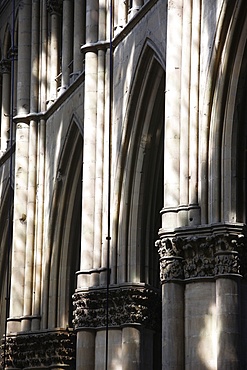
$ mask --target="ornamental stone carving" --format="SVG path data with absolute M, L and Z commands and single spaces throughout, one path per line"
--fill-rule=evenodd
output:
M 5 73 L 9 74 L 11 70 L 11 63 L 9 59 L 2 59 L 0 63 L 0 72 L 1 74 L 5 74 Z
M 52 14 L 62 14 L 63 2 L 63 0 L 47 0 L 47 8 L 48 12 L 50 12 Z
M 123 289 L 115 289 L 109 291 L 108 306 L 108 326 L 120 326 L 128 324 L 140 324 L 151 329 L 156 329 L 160 327 L 160 314 L 161 306 L 160 295 L 158 292 L 151 289 L 143 288 L 127 288 Z M 74 313 L 74 318 L 73 322 L 75 329 L 88 327 L 93 328 L 102 327 L 106 326 L 106 312 L 107 302 L 106 289 L 84 292 L 77 292 L 73 295 Z
M 246 240 L 245 235 L 225 232 L 221 234 L 201 235 L 200 234 L 181 236 L 177 236 L 162 239 L 156 243 L 160 257 L 160 276 L 161 282 L 182 279 L 207 278 L 215 278 L 222 275 L 231 275 L 246 276 L 246 253 L 245 248 Z
M 18 368 L 16 369 L 43 367 L 50 367 L 58 365 L 67 367 L 70 369 L 75 369 L 76 339 L 76 334 L 72 332 L 58 331 L 60 332 L 53 332 L 37 334 L 30 334 L 13 336 L 7 338 L 7 343 L 5 353 L 5 363 L 7 368 Z M 2 350 L 4 346 L 2 345 Z

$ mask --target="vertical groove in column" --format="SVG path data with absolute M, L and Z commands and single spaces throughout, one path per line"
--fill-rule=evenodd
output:
M 34 291 L 35 293 L 33 305 L 33 315 L 38 317 L 41 313 L 41 292 L 44 297 L 45 293 L 42 287 L 42 256 L 43 234 L 43 226 L 44 204 L 44 188 L 45 166 L 45 124 L 44 120 L 41 120 L 38 125 L 38 165 L 37 172 L 38 176 L 37 193 L 37 203 L 36 210 L 37 228 L 36 237 L 35 252 L 34 259 L 35 257 L 34 272 Z M 38 330 L 40 327 L 40 322 L 39 318 L 33 320 L 32 325 L 32 330 Z
M 33 286 L 33 274 L 34 252 L 35 230 L 35 220 L 36 198 L 36 172 L 37 150 L 37 129 L 35 121 L 31 121 L 29 125 L 29 153 L 28 158 L 29 162 L 28 167 L 28 186 L 27 209 L 27 232 L 26 247 L 25 270 L 24 308 L 24 316 L 32 314 Z M 32 23 L 31 46 L 31 63 L 32 67 L 31 72 L 30 95 L 30 112 L 37 112 L 38 104 L 38 99 L 39 53 L 39 21 L 38 23 L 39 15 L 39 2 L 37 2 L 32 4 Z M 22 324 L 22 330 L 26 331 L 31 329 L 31 321 L 23 319 Z
M 44 186 L 45 164 L 45 121 L 41 120 L 39 124 L 39 149 L 38 192 L 37 219 L 37 224 L 38 228 L 37 233 L 37 242 L 36 249 L 37 253 L 36 268 L 36 278 L 35 282 L 36 286 L 35 303 L 35 307 L 34 309 L 36 313 L 40 311 L 42 312 L 42 316 L 40 326 L 43 329 L 47 328 L 48 316 L 47 310 L 48 308 L 48 289 L 49 269 L 46 262 L 45 256 L 49 255 L 49 244 L 47 235 L 43 235 L 43 229 L 48 226 L 46 225 L 43 218 L 44 210 L 44 197 L 45 191 Z M 40 88 L 39 111 L 45 111 L 46 109 L 47 94 L 49 91 L 46 83 L 49 70 L 49 61 L 46 55 L 49 55 L 48 36 L 48 15 L 46 1 L 42 1 L 41 6 L 41 26 L 40 59 Z M 41 298 L 41 286 L 42 288 L 42 301 Z

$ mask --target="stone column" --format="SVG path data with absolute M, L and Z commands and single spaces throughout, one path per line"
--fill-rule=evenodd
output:
M 242 366 L 239 361 L 239 336 L 240 308 L 239 287 L 243 264 L 246 259 L 245 250 L 245 239 L 242 234 L 243 224 L 225 224 L 205 225 L 197 228 L 181 228 L 168 237 L 163 233 L 159 246 L 162 288 L 163 344 L 163 369 L 203 368 L 209 366 L 219 370 L 224 369 L 238 369 Z M 178 363 L 178 359 L 184 357 L 184 363 Z M 182 287 L 181 281 L 185 287 L 185 294 Z M 185 333 L 181 328 L 185 327 Z M 184 351 L 184 356 L 180 353 Z
M 117 30 L 121 31 L 125 25 L 126 23 L 127 10 L 127 6 L 126 1 L 120 0 L 119 2 L 118 9 L 117 26 Z
M 85 13 L 86 9 L 85 4 L 85 0 L 74 0 L 74 36 L 73 63 L 73 72 L 75 76 L 76 77 L 83 69 L 83 56 L 81 52 L 80 48 L 85 42 Z
M 127 327 L 122 329 L 122 370 L 135 370 L 140 368 L 141 362 L 141 350 L 140 346 L 141 340 L 141 335 L 140 330 L 136 327 Z M 150 350 L 150 356 L 152 356 L 152 352 Z M 147 367 L 144 368 L 147 369 Z
M 132 0 L 131 3 L 129 11 L 129 17 L 131 17 L 135 15 L 139 10 L 142 6 L 143 4 L 143 0 Z
M 106 348 L 106 289 L 90 289 L 86 292 L 77 292 L 73 295 L 75 308 L 74 315 L 74 324 L 79 336 L 77 340 L 79 351 L 78 350 L 77 369 L 83 369 L 78 365 L 82 363 L 85 369 L 101 369 L 105 368 L 106 362 L 106 349 L 108 349 L 107 369 L 114 370 L 121 366 L 122 369 L 131 370 L 139 370 L 141 365 L 146 370 L 152 370 L 152 353 L 153 338 L 152 333 L 160 327 L 159 317 L 160 311 L 160 300 L 159 293 L 142 284 L 134 287 L 126 286 L 115 288 L 111 288 L 109 293 L 108 320 L 108 348 Z M 144 352 L 148 347 L 151 353 L 145 356 Z M 94 342 L 93 332 L 95 332 L 95 348 L 93 347 Z M 93 360 L 95 355 L 95 363 Z
M 31 120 L 29 124 L 29 132 L 28 179 L 27 213 L 27 227 L 26 246 L 25 269 L 24 307 L 23 311 L 22 330 L 26 331 L 31 329 L 33 299 L 35 292 L 33 285 L 34 278 L 33 274 L 35 234 L 36 230 L 35 226 L 36 224 L 36 189 L 37 191 L 36 182 L 37 158 L 37 123 L 35 120 Z M 32 23 L 31 46 L 31 58 L 32 72 L 30 78 L 30 111 L 36 113 L 38 108 L 38 88 L 39 66 L 39 3 L 36 2 L 32 4 Z
M 78 369 L 89 370 L 95 369 L 95 330 L 85 329 L 81 332 L 80 329 L 77 333 L 77 345 L 76 350 L 77 354 L 76 361 L 76 368 Z
M 62 72 L 60 92 L 61 93 L 66 90 L 70 83 L 70 70 L 72 70 L 72 65 L 70 65 L 72 62 L 73 35 L 73 0 L 63 0 L 63 10 L 62 33 Z
M 35 292 L 33 300 L 33 305 L 32 309 L 33 315 L 32 326 L 31 330 L 37 330 L 40 328 L 41 300 L 41 296 L 44 291 L 42 291 L 42 282 L 41 278 L 42 274 L 42 257 L 43 235 L 43 228 L 44 206 L 44 189 L 45 167 L 45 121 L 41 120 L 38 124 L 38 155 L 37 176 L 37 180 L 36 221 L 36 240 L 34 254 L 34 272 L 33 270 L 34 280 L 33 291 Z
M 21 330 L 20 324 L 23 313 L 23 301 L 25 285 L 25 269 L 26 233 L 27 207 L 28 171 L 29 126 L 24 118 L 30 111 L 30 93 L 31 52 L 31 0 L 26 0 L 19 9 L 18 40 L 18 60 L 17 83 L 17 114 L 20 117 L 16 127 L 16 146 L 15 169 L 15 194 L 13 234 L 19 237 L 13 239 L 12 260 L 11 283 L 10 318 L 8 328 L 8 332 L 16 331 L 17 332 Z
M 168 1 L 167 8 L 167 27 L 168 31 L 167 38 L 166 78 L 165 115 L 165 126 L 164 165 L 165 170 L 164 175 L 164 208 L 162 214 L 162 223 L 163 227 L 169 230 L 178 226 L 178 208 L 180 204 L 180 165 L 181 159 L 180 154 L 180 116 L 181 86 L 182 42 L 182 28 L 183 0 L 178 0 L 174 1 Z M 174 38 L 174 29 L 176 29 L 176 38 Z M 178 103 L 174 104 L 175 100 Z
M 240 312 L 239 307 L 239 290 L 240 266 L 239 255 L 237 251 L 231 250 L 227 240 L 224 241 L 226 247 L 225 250 L 216 251 L 216 270 L 217 274 L 216 285 L 216 300 L 217 322 L 218 349 L 217 354 L 217 369 L 231 369 L 236 370 L 240 368 L 239 359 L 239 347 L 240 343 L 239 332 Z
M 170 239 L 163 239 L 159 244 L 160 266 L 160 272 L 162 287 L 162 369 L 167 370 L 184 370 L 184 300 L 183 269 L 182 265 L 183 259 L 177 252 L 175 247 Z
M 85 53 L 85 85 L 84 118 L 84 152 L 83 159 L 84 163 L 83 168 L 82 206 L 83 211 L 82 216 L 81 260 L 81 270 L 93 269 L 94 230 L 95 204 L 95 193 L 96 149 L 96 137 L 97 115 L 97 85 L 98 59 L 96 50 L 91 50 Z M 86 7 L 86 42 L 91 43 L 96 42 L 98 37 L 98 0 L 88 0 Z M 86 287 L 90 286 L 90 275 L 82 274 L 78 276 L 78 287 Z
M 95 232 L 94 228 L 95 216 L 95 205 L 96 149 L 97 106 L 97 85 L 98 61 L 97 50 L 89 49 L 85 54 L 85 78 L 84 109 L 84 130 L 83 167 L 82 205 L 83 212 L 82 213 L 81 252 L 80 270 L 86 272 L 94 267 L 94 254 Z M 94 349 L 95 341 L 90 332 L 86 331 L 80 326 L 77 335 L 77 346 L 82 349 L 77 353 L 77 362 L 76 366 L 78 370 L 82 368 L 81 363 L 87 369 L 93 369 L 95 356 Z M 98 34 L 99 4 L 98 0 L 86 0 L 86 44 L 95 43 L 98 39 Z M 84 273 L 78 275 L 77 283 L 78 291 L 85 289 L 93 284 L 93 279 L 91 279 L 91 274 Z M 85 350 L 85 344 L 88 339 L 90 342 L 90 351 Z M 97 245 L 98 252 L 101 245 Z
M 46 322 L 46 301 L 41 299 L 41 296 L 45 297 L 49 294 L 45 290 L 45 284 L 42 284 L 42 273 L 45 274 L 44 264 L 42 260 L 43 254 L 43 247 L 45 246 L 43 230 L 44 228 L 44 190 L 45 168 L 45 160 L 46 124 L 44 119 L 42 119 L 38 122 L 37 133 L 37 144 L 38 148 L 37 163 L 37 175 L 36 220 L 36 239 L 34 255 L 34 286 L 33 288 L 35 293 L 33 301 L 33 311 L 32 330 L 36 330 L 47 327 Z M 42 2 L 40 10 L 41 23 L 40 36 L 39 73 L 40 81 L 47 81 L 47 62 L 48 44 L 47 39 L 48 35 L 47 28 L 47 16 L 48 18 L 46 2 Z M 38 111 L 46 111 L 46 97 L 47 95 L 46 84 L 41 83 L 39 88 Z M 42 318 L 41 316 L 41 312 L 43 312 Z
M 62 10 L 62 5 L 61 1 L 49 0 L 47 2 L 48 11 L 50 12 L 50 22 L 51 22 L 50 26 L 51 30 L 50 31 L 49 64 L 49 75 L 48 73 L 49 89 L 48 98 L 52 103 L 57 97 L 57 91 L 59 83 L 58 80 L 59 71 L 60 63 L 59 56 L 60 58 L 59 51 L 60 47 L 59 42 L 59 37 L 60 31 L 59 27 Z
M 6 59 L 5 59 L 1 61 L 2 84 L 2 94 L 1 92 L 2 99 L 1 120 L 1 151 L 5 151 L 7 149 L 9 137 L 10 121 L 10 106 L 11 84 L 11 70 L 10 61 Z

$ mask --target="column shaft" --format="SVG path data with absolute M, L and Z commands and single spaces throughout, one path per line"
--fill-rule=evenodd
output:
M 2 75 L 2 99 L 1 120 L 1 151 L 5 151 L 7 148 L 9 136 L 10 120 L 10 105 L 11 83 L 11 75 L 9 69 L 4 71 Z
M 186 5 L 183 9 L 183 26 L 182 30 L 183 34 L 182 55 L 181 66 L 183 72 L 181 75 L 181 122 L 184 122 L 181 126 L 180 151 L 180 155 L 182 159 L 180 162 L 180 188 L 184 190 L 180 193 L 180 205 L 187 206 L 189 202 L 189 130 L 190 114 L 189 109 L 190 93 L 188 87 L 188 82 L 190 79 L 190 58 L 191 50 L 189 46 L 191 41 L 191 15 L 192 7 L 191 0 L 189 0 Z M 179 215 L 179 225 L 188 225 L 188 212 L 185 207 L 184 210 L 180 210 Z
M 79 370 L 83 369 L 84 370 L 90 370 L 95 369 L 95 332 L 93 331 L 88 330 L 84 330 L 82 331 L 78 331 L 77 336 L 77 348 L 76 365 L 76 369 Z
M 216 283 L 216 298 L 217 320 L 217 325 L 218 347 L 217 368 L 218 370 L 229 369 L 235 370 L 239 369 L 238 355 L 239 347 L 239 309 L 238 282 L 232 279 L 223 277 L 221 278 L 217 278 Z
M 166 106 L 165 115 L 165 142 L 164 151 L 165 155 L 164 162 L 165 169 L 164 176 L 164 207 L 167 211 L 163 213 L 162 220 L 164 227 L 168 229 L 178 226 L 177 219 L 177 208 L 180 203 L 180 180 L 179 176 L 180 172 L 180 129 L 181 85 L 181 72 L 182 28 L 183 0 L 177 0 L 175 1 L 168 1 L 168 7 L 167 20 L 168 24 L 167 47 L 166 76 L 166 97 L 165 102 Z M 176 38 L 174 38 L 174 29 L 176 29 Z M 173 104 L 176 100 L 177 104 Z
M 122 369 L 125 370 L 136 370 L 140 368 L 141 362 L 141 347 L 140 349 L 141 341 L 141 334 L 139 329 L 134 327 L 127 327 L 122 329 Z M 145 369 L 148 370 L 147 366 Z
M 49 97 L 52 101 L 56 99 L 57 95 L 57 90 L 58 86 L 57 77 L 59 73 L 59 39 L 58 41 L 60 16 L 57 12 L 52 12 L 51 15 L 51 33 L 50 48 L 49 69 L 50 76 L 49 78 L 50 82 L 50 86 Z
M 28 316 L 32 315 L 33 291 L 33 274 L 35 231 L 35 221 L 36 199 L 36 173 L 37 151 L 37 130 L 35 121 L 31 121 L 29 125 L 29 142 L 28 169 L 27 214 L 27 226 L 26 247 L 25 270 L 24 306 L 23 315 Z M 31 49 L 32 71 L 30 78 L 30 110 L 33 112 L 37 112 L 38 104 L 38 87 L 39 65 L 39 3 L 35 2 L 32 7 L 32 22 Z M 31 323 L 30 319 L 24 319 L 22 322 L 22 331 L 31 330 Z
M 14 214 L 13 235 L 19 236 L 13 239 L 12 262 L 11 289 L 10 312 L 10 317 L 19 317 L 23 315 L 24 303 L 23 299 L 25 286 L 25 272 L 26 230 L 27 208 L 28 172 L 29 126 L 25 123 L 18 123 L 16 131 L 16 151 L 15 174 L 15 195 Z M 30 75 L 31 67 L 30 63 L 31 59 L 30 49 L 31 41 L 31 1 L 27 0 L 19 10 L 18 43 L 18 60 L 17 83 L 17 114 L 22 115 L 28 114 L 30 110 Z M 20 321 L 13 321 L 10 319 L 8 331 L 21 331 Z
M 33 289 L 35 293 L 34 297 L 33 306 L 33 315 L 37 317 L 37 318 L 32 321 L 32 330 L 38 330 L 40 327 L 40 320 L 38 317 L 40 315 L 41 305 L 41 297 L 42 289 L 41 291 L 42 282 L 41 278 L 42 274 L 42 256 L 43 234 L 43 228 L 44 206 L 44 189 L 45 167 L 45 124 L 44 120 L 41 120 L 38 125 L 38 165 L 37 172 L 38 176 L 37 189 L 36 219 L 37 220 L 36 235 L 37 235 L 36 239 L 34 259 L 34 282 Z
M 171 282 L 169 283 L 163 284 L 162 289 L 162 370 L 184 370 L 184 289 L 183 285 Z
M 135 15 L 141 7 L 143 4 L 143 0 L 132 0 L 131 3 L 132 3 L 130 9 L 130 13 L 129 13 L 131 17 Z
M 69 85 L 70 81 L 70 72 L 71 70 L 70 63 L 72 63 L 73 31 L 73 2 L 70 0 L 63 0 L 63 11 L 62 34 L 62 75 L 61 88 L 61 92 L 66 89 Z
M 27 226 L 25 264 L 25 276 L 24 299 L 24 306 L 23 315 L 28 316 L 32 314 L 33 292 L 33 274 L 34 252 L 35 230 L 35 221 L 36 199 L 36 172 L 37 150 L 37 125 L 35 121 L 31 121 L 29 130 L 30 134 L 29 141 L 29 151 L 28 156 L 29 160 L 28 173 L 28 181 L 27 214 Z M 22 323 L 22 330 L 26 331 L 31 329 L 31 323 L 29 319 L 25 320 L 25 317 Z
M 105 84 L 105 52 L 99 49 L 98 54 L 98 71 L 97 104 L 97 116 L 96 139 L 96 161 L 95 194 L 95 226 L 94 230 L 95 234 L 94 243 L 94 258 L 93 265 L 95 269 L 101 267 L 102 239 L 102 229 L 103 195 L 103 171 L 104 149 L 104 124 Z M 93 284 L 99 285 L 99 274 L 95 274 L 92 278 L 94 279 Z
M 80 50 L 81 45 L 84 44 L 85 40 L 85 0 L 75 0 L 74 3 L 74 39 L 73 60 L 73 73 L 77 73 L 82 71 L 83 69 L 83 56 Z
M 190 152 L 190 158 L 189 162 L 190 168 L 189 176 L 190 180 L 189 203 L 195 205 L 198 203 L 198 138 L 199 116 L 199 82 L 200 60 L 200 43 L 201 21 L 201 0 L 193 0 L 192 24 L 191 37 L 191 72 L 190 95 L 190 146 L 189 144 Z M 194 214 L 190 216 L 192 220 L 191 223 L 198 224 L 201 220 Z
M 96 138 L 97 116 L 97 98 L 98 66 L 98 59 L 97 52 L 90 51 L 85 54 L 85 95 L 84 108 L 84 150 L 83 159 L 84 163 L 83 168 L 82 205 L 83 212 L 82 217 L 81 257 L 81 263 L 80 265 L 82 270 L 93 269 L 93 254 L 95 239 L 95 229 L 94 225 L 95 217 L 95 189 L 96 167 Z M 98 37 L 98 0 L 88 0 L 86 6 L 86 41 L 90 43 L 92 42 L 96 42 Z M 78 280 L 78 286 L 81 287 L 90 286 L 90 275 L 79 275 Z M 92 280 L 93 283 L 94 276 Z

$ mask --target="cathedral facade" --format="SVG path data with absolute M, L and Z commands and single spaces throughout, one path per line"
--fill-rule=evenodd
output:
M 146 370 L 238 370 L 247 368 L 247 279 L 246 229 L 247 209 L 247 97 L 247 3 L 242 0 L 0 0 L 0 307 L 1 369 Z

